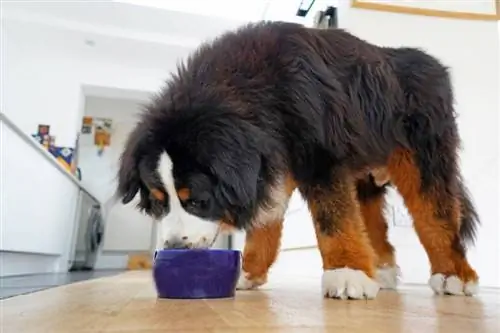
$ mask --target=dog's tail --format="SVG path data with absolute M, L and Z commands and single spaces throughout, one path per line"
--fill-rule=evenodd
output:
M 479 216 L 477 212 L 471 199 L 469 191 L 461 179 L 459 185 L 459 196 L 461 211 L 461 218 L 459 231 L 459 235 L 461 240 L 464 247 L 469 244 L 474 245 L 477 233 L 477 230 L 480 224 Z

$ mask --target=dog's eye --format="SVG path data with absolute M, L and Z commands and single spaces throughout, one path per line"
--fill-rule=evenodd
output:
M 190 199 L 186 201 L 186 206 L 190 207 L 188 208 L 199 209 L 205 209 L 207 206 L 207 201 L 205 200 L 194 199 Z
M 201 207 L 201 200 L 191 199 L 189 199 L 186 203 L 186 205 L 192 208 L 197 208 Z

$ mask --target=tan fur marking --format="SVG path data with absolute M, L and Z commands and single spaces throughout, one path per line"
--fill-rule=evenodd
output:
M 247 274 L 246 278 L 251 281 L 261 284 L 266 283 L 268 270 L 275 261 L 277 257 L 280 245 L 283 225 L 283 221 L 273 221 L 252 230 L 247 233 L 245 247 L 243 255 L 243 271 Z
M 385 168 L 378 168 L 371 170 L 371 173 L 374 178 L 374 181 L 377 186 L 381 186 L 389 182 L 390 180 L 390 176 L 388 170 Z
M 388 227 L 383 214 L 383 209 L 385 201 L 384 196 L 380 195 L 379 197 L 372 198 L 365 202 L 361 202 L 360 205 L 361 211 L 366 229 L 368 235 L 372 246 L 377 256 L 376 266 L 381 267 L 386 265 L 393 266 L 395 265 L 394 247 L 390 243 L 388 240 Z
M 155 189 L 151 189 L 151 191 L 150 191 L 154 198 L 160 201 L 164 201 L 165 197 L 165 195 L 161 190 Z
M 389 159 L 388 168 L 392 179 L 405 201 L 406 206 L 413 217 L 415 229 L 423 246 L 427 253 L 431 266 L 431 270 L 433 274 L 440 273 L 447 276 L 456 275 L 465 282 L 475 281 L 479 278 L 476 273 L 471 267 L 464 256 L 457 251 L 454 245 L 457 239 L 460 216 L 460 209 L 458 200 L 452 200 L 453 209 L 452 224 L 448 221 L 440 220 L 436 217 L 436 213 L 440 208 L 432 194 L 424 197 L 420 192 L 420 172 L 414 161 L 412 153 L 406 150 L 396 150 Z
M 187 188 L 182 188 L 177 191 L 177 194 L 180 200 L 184 202 L 190 198 L 190 190 Z
M 297 187 L 297 184 L 294 178 L 289 174 L 285 177 L 285 190 L 288 195 L 291 196 L 293 192 Z
M 229 233 L 234 231 L 236 229 L 232 225 L 228 223 L 228 221 L 221 220 L 220 222 L 219 220 L 219 228 L 222 233 Z
M 243 269 L 247 275 L 246 278 L 257 285 L 264 284 L 267 280 L 267 274 L 269 269 L 276 259 L 278 254 L 280 245 L 283 225 L 282 215 L 281 218 L 273 221 L 256 221 L 256 226 L 251 231 L 247 232 L 245 246 L 243 254 Z M 285 192 L 289 199 L 297 185 L 291 174 L 287 174 L 284 182 Z

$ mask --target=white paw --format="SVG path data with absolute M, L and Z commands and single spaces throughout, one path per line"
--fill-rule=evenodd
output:
M 243 271 L 242 271 L 238 280 L 236 288 L 238 290 L 248 290 L 253 289 L 265 283 L 267 279 L 263 278 L 259 278 L 249 279 L 249 274 Z
M 351 268 L 342 268 L 340 269 L 328 270 L 324 271 L 322 279 L 322 291 L 324 296 L 341 299 L 372 299 L 376 297 L 380 288 L 378 283 L 367 276 L 363 271 L 350 269 Z
M 478 292 L 478 283 L 475 281 L 471 281 L 464 284 L 462 280 L 456 276 L 451 276 L 447 277 L 444 275 L 439 273 L 431 276 L 429 283 L 434 292 L 438 295 L 459 295 L 472 296 Z
M 376 279 L 382 289 L 396 289 L 400 278 L 401 274 L 400 270 L 398 266 L 384 266 L 386 267 L 381 267 L 377 269 L 376 275 Z

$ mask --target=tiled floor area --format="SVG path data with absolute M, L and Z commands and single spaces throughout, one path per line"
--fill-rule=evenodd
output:
M 19 295 L 26 294 L 46 289 L 81 281 L 89 280 L 97 278 L 115 275 L 120 273 L 123 271 L 81 271 L 77 272 L 73 272 L 57 274 L 43 274 L 33 275 L 17 276 L 0 278 L 0 299 L 3 299 Z

